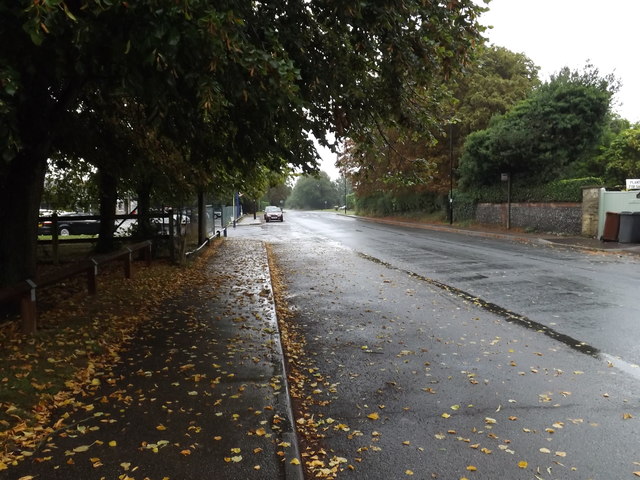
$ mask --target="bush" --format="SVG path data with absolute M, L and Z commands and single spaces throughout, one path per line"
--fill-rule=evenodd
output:
M 423 212 L 430 213 L 446 209 L 446 202 L 444 206 L 441 196 L 432 192 L 412 193 L 414 192 L 399 193 L 381 192 L 369 196 L 356 198 L 356 206 L 357 210 L 360 214 L 376 216 L 384 216 L 409 213 L 412 212 Z
M 585 178 L 558 180 L 541 185 L 527 185 L 516 182 L 512 185 L 511 194 L 511 202 L 529 202 L 533 203 L 554 202 L 582 202 L 582 187 L 589 185 L 601 185 L 605 182 L 600 178 L 594 177 L 585 177 Z M 476 203 L 499 203 L 506 202 L 507 198 L 507 182 L 486 187 L 468 190 L 463 193 L 466 200 L 471 199 Z

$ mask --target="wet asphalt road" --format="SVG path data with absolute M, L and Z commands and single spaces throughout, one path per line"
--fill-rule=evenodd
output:
M 409 478 L 476 479 L 631 479 L 640 469 L 640 381 L 634 369 L 611 357 L 584 354 L 536 330 L 512 323 L 460 295 L 466 291 L 631 362 L 638 362 L 631 299 L 639 275 L 636 260 L 614 256 L 591 255 L 562 248 L 528 245 L 374 224 L 330 214 L 286 212 L 286 222 L 239 227 L 230 234 L 271 242 L 276 259 L 286 276 L 289 303 L 296 314 L 294 321 L 306 337 L 306 356 L 322 376 L 324 388 L 309 387 L 308 397 L 318 400 L 297 414 L 313 418 L 326 437 L 319 444 L 330 454 L 345 458 L 348 465 L 338 478 L 369 479 Z M 446 290 L 433 285 L 428 278 L 460 289 Z M 614 280 L 624 278 L 628 287 L 618 288 Z
M 387 225 L 322 212 L 287 212 L 288 225 L 276 233 L 273 227 L 268 233 L 282 239 L 312 236 L 320 241 L 328 239 L 399 268 L 459 289 L 591 346 L 603 353 L 632 364 L 640 364 L 640 261 L 637 256 L 610 254 L 595 254 L 556 245 L 526 244 L 501 240 Z

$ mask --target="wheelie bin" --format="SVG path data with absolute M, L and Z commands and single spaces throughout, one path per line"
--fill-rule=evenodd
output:
M 618 237 L 620 218 L 620 214 L 616 212 L 606 212 L 604 228 L 603 233 L 600 240 L 605 241 L 616 242 L 618 241 Z

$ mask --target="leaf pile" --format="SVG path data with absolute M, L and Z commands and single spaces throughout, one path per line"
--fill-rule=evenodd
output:
M 56 408 L 82 408 L 83 404 L 74 399 L 88 395 L 101 386 L 101 379 L 120 359 L 119 353 L 128 344 L 137 328 L 149 319 L 163 301 L 192 279 L 193 273 L 217 248 L 210 248 L 189 267 L 184 268 L 157 261 L 151 267 L 139 266 L 131 280 L 124 279 L 120 271 L 101 275 L 98 296 L 90 297 L 83 293 L 72 296 L 50 310 L 41 311 L 39 322 L 46 327 L 33 336 L 26 336 L 18 332 L 14 325 L 5 325 L 0 332 L 0 342 L 5 348 L 0 363 L 0 471 L 23 459 L 28 450 L 33 450 L 60 427 L 64 418 L 51 425 L 51 413 Z

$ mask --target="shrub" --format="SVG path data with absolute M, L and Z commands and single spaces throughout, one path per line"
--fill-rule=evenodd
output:
M 587 177 L 583 178 L 559 180 L 540 185 L 526 185 L 522 183 L 515 182 L 512 186 L 511 193 L 511 202 L 530 202 L 534 203 L 541 202 L 581 202 L 582 198 L 582 187 L 589 185 L 601 185 L 605 182 L 600 178 L 594 177 Z M 486 187 L 471 189 L 464 192 L 464 198 L 469 198 L 473 199 L 475 203 L 501 203 L 507 201 L 507 187 L 506 183 L 501 183 Z

